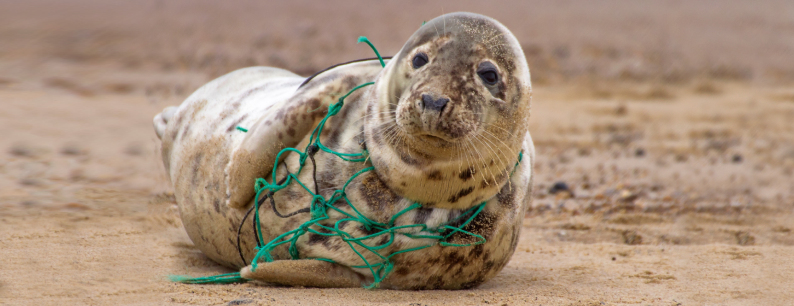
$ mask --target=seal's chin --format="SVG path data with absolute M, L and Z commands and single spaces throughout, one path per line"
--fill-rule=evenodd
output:
M 437 133 L 425 132 L 417 134 L 412 135 L 420 141 L 426 143 L 433 145 L 440 146 L 446 146 L 453 145 L 459 142 L 462 139 L 456 138 L 452 138 L 445 135 L 441 135 Z

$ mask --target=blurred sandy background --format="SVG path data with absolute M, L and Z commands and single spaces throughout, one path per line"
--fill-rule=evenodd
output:
M 0 304 L 29 305 L 196 304 L 200 305 L 367 304 L 428 305 L 792 305 L 794 299 L 794 4 L 790 1 L 459 1 L 451 2 L 281 1 L 0 1 Z M 278 66 L 306 75 L 339 62 L 372 56 L 368 47 L 354 44 L 357 36 L 368 36 L 384 55 L 394 54 L 422 22 L 455 10 L 486 14 L 504 23 L 518 37 L 530 65 L 534 87 L 531 131 L 538 150 L 536 191 L 515 256 L 499 276 L 474 290 L 416 292 L 279 288 L 254 285 L 185 285 L 168 283 L 166 274 L 207 275 L 226 272 L 198 252 L 183 231 L 161 161 L 150 118 L 166 106 L 175 105 L 207 81 L 238 68 L 255 65 Z

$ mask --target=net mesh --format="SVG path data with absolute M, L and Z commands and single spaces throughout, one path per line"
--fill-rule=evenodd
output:
M 256 199 L 254 209 L 254 220 L 257 243 L 256 254 L 251 263 L 251 271 L 255 271 L 260 263 L 273 261 L 272 251 L 277 247 L 287 244 L 289 254 L 292 259 L 300 259 L 297 243 L 299 238 L 307 233 L 330 237 L 338 237 L 348 245 L 361 259 L 361 264 L 350 267 L 368 269 L 373 277 L 373 282 L 364 288 L 376 288 L 390 274 L 394 266 L 392 259 L 395 255 L 418 250 L 438 245 L 446 247 L 462 247 L 478 245 L 487 242 L 483 236 L 464 230 L 466 226 L 474 220 L 485 207 L 485 202 L 470 208 L 452 220 L 435 227 L 429 227 L 425 224 L 394 225 L 397 218 L 410 211 L 423 207 L 418 203 L 414 203 L 393 215 L 388 222 L 384 223 L 373 220 L 363 215 L 347 197 L 345 190 L 352 181 L 362 174 L 374 170 L 374 167 L 367 167 L 357 172 L 349 178 L 341 189 L 335 190 L 327 199 L 309 188 L 297 178 L 307 164 L 307 159 L 311 160 L 316 171 L 313 155 L 320 151 L 334 155 L 345 161 L 355 163 L 365 163 L 369 154 L 365 149 L 358 153 L 346 153 L 338 152 L 322 144 L 320 137 L 327 120 L 338 113 L 344 105 L 344 100 L 356 91 L 375 82 L 368 82 L 355 87 L 329 107 L 327 114 L 312 132 L 307 146 L 302 150 L 294 148 L 285 148 L 279 152 L 273 166 L 271 183 L 261 177 L 255 180 Z M 285 188 L 291 184 L 298 184 L 313 197 L 309 205 L 310 219 L 291 231 L 283 233 L 267 243 L 263 240 L 259 213 L 261 205 L 266 197 L 272 198 L 275 193 Z M 172 281 L 194 284 L 222 284 L 244 282 L 248 281 L 237 272 L 206 277 L 170 276 Z M 290 153 L 299 154 L 299 168 L 297 172 L 288 174 L 286 178 L 277 183 L 276 176 L 276 168 L 283 155 Z M 415 239 L 430 239 L 434 242 L 417 247 L 399 250 L 386 255 L 378 252 L 394 244 L 396 234 Z M 356 222 L 371 235 L 356 237 L 340 228 L 344 223 Z M 446 242 L 456 232 L 475 238 L 474 242 L 462 244 Z M 329 209 L 337 212 L 342 215 L 331 226 L 324 225 L 329 218 Z M 386 65 L 377 50 L 367 38 L 362 36 L 357 41 L 367 43 L 377 55 L 382 66 Z M 365 241 L 388 234 L 389 239 L 386 243 L 368 244 Z M 351 208 L 349 212 L 334 206 L 337 201 L 343 201 Z M 363 252 L 374 254 L 377 261 L 371 262 Z M 310 258 L 312 259 L 335 263 L 331 258 Z M 248 132 L 245 128 L 237 127 L 241 132 Z M 519 153 L 519 163 L 522 157 Z

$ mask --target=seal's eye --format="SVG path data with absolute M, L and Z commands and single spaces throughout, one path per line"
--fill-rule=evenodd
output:
M 492 85 L 496 84 L 499 80 L 499 76 L 497 72 L 496 68 L 492 63 L 488 62 L 482 62 L 478 68 L 477 73 L 484 83 L 488 85 Z
M 417 53 L 412 60 L 412 64 L 414 69 L 420 68 L 421 67 L 428 63 L 428 58 L 426 54 L 424 53 Z

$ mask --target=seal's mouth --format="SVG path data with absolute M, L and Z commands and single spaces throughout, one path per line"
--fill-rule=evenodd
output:
M 454 140 L 448 139 L 442 136 L 427 133 L 423 133 L 418 135 L 417 135 L 420 139 L 433 142 L 446 142 L 450 143 L 455 141 Z
M 422 131 L 422 132 L 410 135 L 422 143 L 437 147 L 445 147 L 454 146 L 463 140 L 460 138 L 455 138 L 444 135 L 437 133 Z
M 422 114 L 409 113 L 406 117 L 398 115 L 395 119 L 397 125 L 403 134 L 419 142 L 435 146 L 444 146 L 457 144 L 473 136 L 474 128 L 477 124 L 468 120 L 451 120 L 447 118 L 441 118 L 435 117 L 430 120 L 423 120 Z

